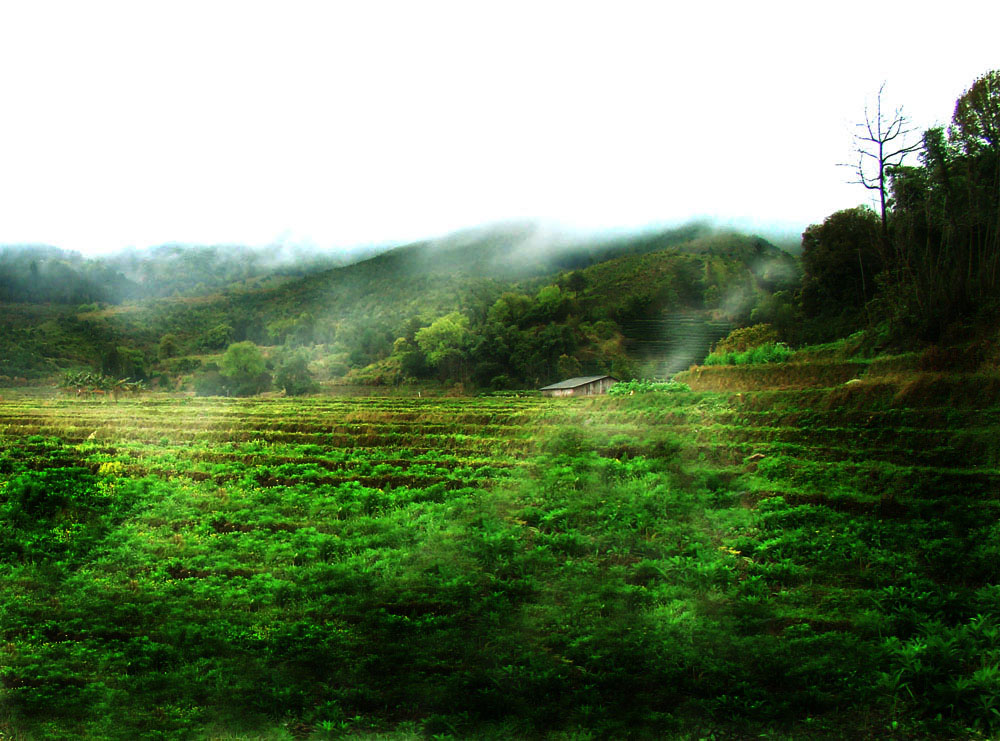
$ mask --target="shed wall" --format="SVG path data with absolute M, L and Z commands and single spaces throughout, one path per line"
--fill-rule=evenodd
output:
M 610 378 L 605 378 L 572 388 L 548 390 L 542 392 L 544 396 L 556 397 L 575 396 L 582 396 L 602 394 L 606 393 L 609 388 L 618 381 Z

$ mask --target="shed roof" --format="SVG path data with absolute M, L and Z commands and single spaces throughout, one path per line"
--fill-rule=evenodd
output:
M 600 375 L 596 376 L 578 377 L 568 379 L 542 388 L 541 391 L 575 388 L 581 386 L 600 380 L 608 378 L 616 381 L 620 380 L 610 375 Z

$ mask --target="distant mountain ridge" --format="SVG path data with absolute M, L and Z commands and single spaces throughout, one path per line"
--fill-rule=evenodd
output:
M 209 246 L 168 244 L 144 249 L 129 249 L 108 255 L 91 256 L 47 245 L 0 245 L 0 302 L 77 304 L 97 302 L 115 304 L 128 301 L 175 296 L 205 295 L 233 285 L 289 279 L 363 259 L 373 253 L 375 249 L 360 249 L 347 252 L 323 252 L 290 246 L 252 248 L 243 246 Z

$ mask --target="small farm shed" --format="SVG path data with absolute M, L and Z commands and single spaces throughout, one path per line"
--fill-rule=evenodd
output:
M 542 395 L 552 397 L 593 395 L 606 393 L 611 386 L 618 382 L 618 379 L 608 375 L 580 377 L 573 378 L 541 388 Z

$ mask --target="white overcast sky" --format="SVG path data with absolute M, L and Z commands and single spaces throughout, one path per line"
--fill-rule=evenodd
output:
M 377 2 L 23 2 L 0 0 L 0 244 L 45 243 L 89 253 L 175 242 L 206 244 L 298 244 L 329 248 L 410 240 L 500 220 L 535 219 L 577 229 L 623 228 L 710 216 L 760 229 L 773 226 L 794 231 L 869 198 L 836 163 L 850 160 L 852 127 L 884 80 L 888 105 L 901 104 L 919 128 L 948 123 L 956 99 L 981 73 L 1000 67 L 1000 3 L 990 2 L 611 2 Z

